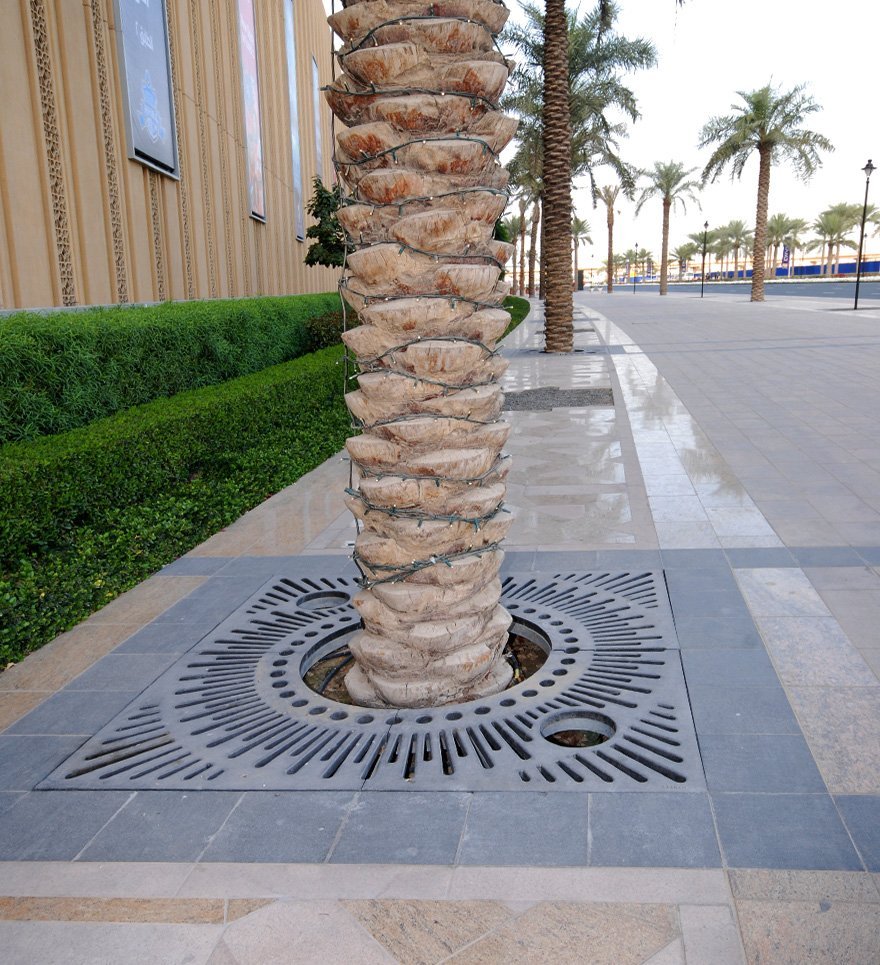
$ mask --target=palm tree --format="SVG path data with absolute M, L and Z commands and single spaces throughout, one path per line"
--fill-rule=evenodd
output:
M 731 240 L 722 227 L 718 231 L 711 249 L 712 253 L 719 263 L 719 269 L 726 278 L 727 266 L 725 263 L 733 249 L 733 245 Z
M 617 139 L 625 133 L 625 124 L 609 119 L 610 112 L 617 111 L 634 120 L 639 116 L 634 95 L 621 81 L 621 73 L 653 65 L 657 59 L 653 45 L 645 40 L 629 40 L 614 33 L 617 6 L 609 0 L 601 0 L 585 16 L 565 13 L 563 0 L 545 0 L 544 10 L 532 3 L 523 4 L 524 24 L 510 26 L 503 38 L 518 47 L 522 64 L 513 79 L 513 92 L 502 104 L 526 122 L 519 136 L 537 130 L 540 169 L 547 165 L 547 177 L 541 177 L 540 201 L 550 202 L 544 212 L 545 234 L 542 256 L 546 269 L 541 278 L 546 284 L 546 347 L 548 351 L 569 351 L 572 343 L 572 307 L 569 274 L 572 266 L 564 261 L 571 256 L 566 239 L 570 217 L 570 188 L 572 177 L 588 175 L 594 188 L 592 169 L 598 165 L 609 165 L 627 186 L 632 184 L 632 174 L 617 154 Z
M 687 169 L 679 162 L 655 162 L 653 170 L 642 172 L 651 182 L 643 189 L 635 210 L 636 216 L 647 200 L 656 197 L 661 198 L 662 208 L 662 241 L 660 275 L 660 295 L 666 295 L 668 290 L 668 254 L 670 213 L 676 204 L 680 204 L 683 211 L 686 211 L 686 200 L 697 201 L 693 191 L 700 188 L 700 182 L 687 179 L 696 169 Z
M 692 242 L 687 242 L 677 246 L 671 253 L 672 258 L 677 261 L 679 267 L 678 276 L 679 282 L 682 277 L 682 273 L 687 271 L 689 261 L 692 259 L 699 249 L 697 245 Z
M 545 0 L 543 76 L 543 105 L 542 122 L 544 170 L 544 233 L 542 241 L 542 284 L 545 295 L 545 351 L 570 353 L 573 347 L 573 307 L 571 279 L 570 245 L 572 204 L 571 191 L 572 158 L 569 74 L 569 42 L 565 0 Z
M 511 265 L 511 289 L 514 294 L 516 291 L 516 278 L 517 252 L 520 241 L 521 229 L 521 217 L 511 214 L 503 222 L 507 236 L 507 240 L 513 244 L 513 249 L 510 261 Z
M 607 277 L 607 293 L 613 293 L 613 239 L 614 217 L 614 206 L 621 189 L 619 185 L 608 185 L 599 189 L 596 195 L 606 206 L 607 215 L 606 219 L 608 238 L 606 267 Z
M 734 258 L 734 279 L 738 279 L 739 265 L 739 256 L 740 250 L 746 249 L 753 236 L 752 230 L 746 226 L 745 222 L 741 220 L 733 220 L 723 227 L 723 231 L 729 240 L 732 247 Z M 744 278 L 745 276 L 745 262 L 744 264 Z
M 800 85 L 787 92 L 782 92 L 767 85 L 757 90 L 749 92 L 737 92 L 743 103 L 732 105 L 733 114 L 711 118 L 701 130 L 700 147 L 716 146 L 703 171 L 703 181 L 715 180 L 730 163 L 732 177 L 741 177 L 745 164 L 754 149 L 758 152 L 759 170 L 753 254 L 752 301 L 764 301 L 764 257 L 771 167 L 774 161 L 789 160 L 800 178 L 807 180 L 821 163 L 819 152 L 833 150 L 833 145 L 822 135 L 802 127 L 805 118 L 820 109 L 818 104 L 804 93 L 804 86 Z
M 806 220 L 798 218 L 793 218 L 789 220 L 788 229 L 782 243 L 789 249 L 788 277 L 792 277 L 794 269 L 795 252 L 804 247 L 805 242 L 801 235 L 807 230 L 809 226 Z
M 519 205 L 520 237 L 519 268 L 519 274 L 518 295 L 523 296 L 525 289 L 525 246 L 527 219 L 526 218 L 526 212 L 528 204 L 528 198 L 522 193 L 518 199 Z
M 837 203 L 826 210 L 831 214 L 840 219 L 841 225 L 847 225 L 844 235 L 855 229 L 860 224 L 862 212 L 862 205 L 857 204 Z M 836 272 L 839 272 L 840 250 L 841 246 L 856 248 L 856 244 L 846 244 L 843 240 L 839 240 L 835 243 L 836 251 Z
M 792 219 L 782 213 L 778 213 L 769 217 L 767 223 L 767 254 L 772 248 L 772 257 L 770 261 L 771 278 L 775 278 L 778 263 L 779 247 L 784 244 L 790 229 Z
M 574 283 L 577 287 L 578 279 L 578 254 L 579 246 L 583 243 L 592 244 L 591 229 L 589 222 L 574 215 L 571 221 L 571 229 L 573 249 L 574 271 Z
M 822 211 L 812 226 L 819 236 L 806 245 L 807 249 L 812 250 L 821 249 L 820 264 L 823 274 L 829 274 L 833 272 L 835 251 L 839 252 L 841 246 L 855 249 L 855 244 L 845 236 L 852 230 L 851 220 L 849 214 L 838 206 L 837 210 L 832 208 Z M 824 259 L 827 251 L 827 263 Z

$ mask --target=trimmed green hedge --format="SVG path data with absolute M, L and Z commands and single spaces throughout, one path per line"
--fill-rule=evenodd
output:
M 217 384 L 293 359 L 339 340 L 341 302 L 337 293 L 169 303 L 151 306 L 101 308 L 43 314 L 23 311 L 0 319 L 0 443 L 65 432 L 129 408 L 195 388 Z
M 508 335 L 526 318 L 530 311 L 531 307 L 527 299 L 521 298 L 517 296 L 509 296 L 505 299 L 503 308 L 511 314 L 511 320 L 506 329 L 503 338 Z
M 352 430 L 343 399 L 342 348 L 338 346 L 228 382 L 158 400 L 58 436 L 8 445 L 0 449 L 0 667 L 36 649 L 195 546 L 339 451 Z M 509 332 L 529 313 L 528 301 L 511 298 L 504 305 L 513 314 Z

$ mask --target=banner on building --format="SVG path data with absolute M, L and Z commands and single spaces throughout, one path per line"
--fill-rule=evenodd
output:
M 284 7 L 289 105 L 292 160 L 292 180 L 294 201 L 295 233 L 297 240 L 305 241 L 302 170 L 300 146 L 297 76 L 297 64 L 294 10 L 294 0 L 286 0 Z
M 251 217 L 264 222 L 266 218 L 265 193 L 262 152 L 261 122 L 253 0 L 238 0 L 240 54 L 241 60 L 248 193 Z
M 782 266 L 786 267 L 789 265 L 791 257 L 791 253 L 788 246 L 783 246 L 783 249 L 781 262 Z
M 125 119 L 129 157 L 173 177 L 179 175 L 165 0 L 116 0 L 116 21 L 122 84 L 125 94 Z
M 323 181 L 323 153 L 321 123 L 321 104 L 319 71 L 317 63 L 314 57 L 312 57 L 313 103 L 315 141 L 316 157 L 316 173 Z

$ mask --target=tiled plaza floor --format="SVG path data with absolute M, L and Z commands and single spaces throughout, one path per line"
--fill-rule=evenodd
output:
M 352 572 L 346 554 L 355 532 L 339 496 L 349 471 L 336 457 L 0 678 L 0 960 L 12 962 L 542 962 L 677 963 L 876 962 L 880 924 L 880 438 L 874 415 L 880 395 L 880 310 L 846 314 L 808 300 L 752 306 L 742 297 L 577 295 L 576 355 L 542 356 L 537 312 L 510 338 L 506 391 L 536 388 L 612 388 L 616 406 L 511 412 L 509 503 L 517 509 L 504 568 L 511 573 L 643 569 L 661 573 L 668 591 L 704 778 L 692 788 L 631 791 L 438 791 L 40 790 L 35 787 L 272 576 Z

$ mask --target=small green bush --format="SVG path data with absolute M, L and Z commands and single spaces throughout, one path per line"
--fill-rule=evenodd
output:
M 510 334 L 527 316 L 531 309 L 530 303 L 526 299 L 515 296 L 509 296 L 504 300 L 503 308 L 511 314 L 511 320 L 504 333 L 504 337 Z
M 0 444 L 69 431 L 128 408 L 199 387 L 213 385 L 278 364 L 331 344 L 327 336 L 341 327 L 339 294 L 327 294 L 166 303 L 152 306 L 101 308 L 43 314 L 23 311 L 0 319 Z

